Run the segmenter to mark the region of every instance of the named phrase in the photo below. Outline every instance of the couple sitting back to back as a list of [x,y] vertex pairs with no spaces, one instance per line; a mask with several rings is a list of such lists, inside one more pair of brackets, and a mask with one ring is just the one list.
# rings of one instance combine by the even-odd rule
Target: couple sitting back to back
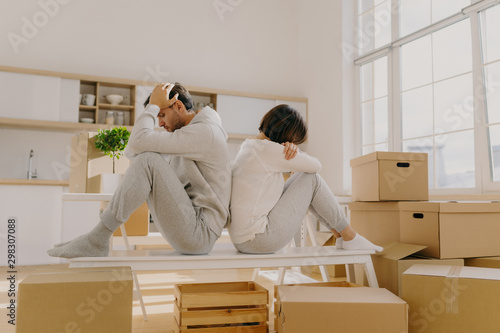
[[[189,93],[180,83],[157,85],[145,103],[145,110],[136,121],[125,152],[131,163],[107,208],[100,216],[100,221],[91,231],[69,242],[58,244],[47,252],[51,256],[64,258],[106,256],[109,252],[109,241],[114,231],[145,201],[161,234],[176,251],[185,254],[205,254],[210,252],[224,227],[228,228],[231,239],[237,249],[245,253],[272,253],[284,247],[297,233],[308,210],[335,234],[337,248],[383,250],[353,230],[331,191],[318,173],[322,165],[318,160],[299,150],[297,145],[305,141],[308,127],[299,113],[288,105],[279,105],[270,110],[262,119],[257,138],[245,140],[238,153],[232,171],[227,153],[227,135],[215,110],[206,107],[196,113]],[[155,118],[166,131],[155,132]],[[282,172],[294,172],[285,183]]]

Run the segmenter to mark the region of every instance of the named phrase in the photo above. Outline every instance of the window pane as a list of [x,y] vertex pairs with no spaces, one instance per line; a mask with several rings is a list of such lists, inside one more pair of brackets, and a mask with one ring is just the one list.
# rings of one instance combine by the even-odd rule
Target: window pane
[[364,145],[369,144],[373,144],[373,137],[374,137],[373,133],[374,129],[373,108],[373,104],[372,102],[362,103],[362,144]]
[[430,36],[426,36],[409,43],[401,46],[401,75],[402,89],[403,91],[432,82],[432,61],[431,38]]
[[361,83],[361,100],[362,102],[373,98],[373,63],[369,63],[360,67]]
[[482,47],[483,51],[483,58],[486,63],[496,60],[500,59],[500,40],[498,36],[500,29],[500,5],[497,5],[484,11],[481,15],[482,31],[483,43]]
[[362,155],[364,155],[374,152],[374,146],[372,145],[368,146],[364,146],[362,149]]
[[432,93],[432,86],[428,85],[417,89],[411,90],[402,94],[402,138],[404,139],[425,136],[433,135],[433,116]]
[[431,24],[431,0],[400,0],[400,9],[399,7],[400,15],[400,37],[407,35]]
[[375,49],[384,45],[388,44],[391,40],[391,1],[386,1],[380,5],[375,7],[375,34],[374,32],[375,40],[374,45]]
[[470,5],[470,0],[432,0],[432,23],[436,22],[453,15],[457,13],[461,12],[461,9],[469,5]]
[[380,97],[387,96],[388,82],[387,59],[387,57],[383,57],[373,62],[374,66],[374,97],[376,98]]
[[435,137],[436,145],[436,174],[437,188],[468,188],[475,187],[475,174],[474,139],[473,130],[469,131],[440,135]]
[[440,133],[473,128],[474,124],[473,110],[473,102],[472,73],[439,82],[434,85],[434,95],[435,133]]
[[430,138],[426,138],[420,139],[403,141],[403,145],[402,150],[404,152],[409,152],[428,153],[428,174],[429,188],[434,188],[434,166],[433,141],[432,137],[428,137]]
[[434,80],[436,81],[467,72],[472,71],[472,56],[471,43],[470,22],[468,18],[448,27],[436,32],[432,35],[433,43],[433,58]]
[[372,8],[373,6],[373,0],[359,0],[358,3],[358,12],[359,14],[363,13],[368,10]]
[[484,67],[485,78],[486,88],[486,99],[488,123],[500,123],[500,61],[495,63],[491,64]]
[[388,144],[386,143],[382,143],[384,144],[376,144],[374,147],[375,151],[388,151]]
[[495,126],[491,126],[489,129],[489,134],[491,149],[490,154],[492,155],[490,156],[492,175],[493,181],[500,181],[500,125]]
[[374,49],[374,35],[375,25],[373,15],[373,11],[370,11],[364,14],[359,17],[358,43],[358,47],[360,51],[360,54],[364,54]]
[[388,141],[388,110],[387,97],[383,97],[375,100],[374,105],[374,133],[375,133],[374,137],[375,143],[382,143]]

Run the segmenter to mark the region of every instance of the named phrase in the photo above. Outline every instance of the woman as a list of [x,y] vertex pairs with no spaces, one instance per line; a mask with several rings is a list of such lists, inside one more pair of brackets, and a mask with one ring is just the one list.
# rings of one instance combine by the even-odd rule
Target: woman
[[[333,194],[318,173],[322,164],[316,159],[299,150],[297,145],[306,141],[307,126],[299,113],[291,107],[283,104],[273,108],[263,117],[259,129],[259,135],[254,139],[247,139],[241,146],[232,169],[231,222],[228,228],[231,239],[237,249],[245,253],[272,253],[286,246],[297,233],[308,210],[314,214],[320,222],[329,228],[337,238],[335,247],[346,249],[372,249],[380,252],[382,248],[375,245],[353,230]],[[285,183],[282,172],[294,172]]]

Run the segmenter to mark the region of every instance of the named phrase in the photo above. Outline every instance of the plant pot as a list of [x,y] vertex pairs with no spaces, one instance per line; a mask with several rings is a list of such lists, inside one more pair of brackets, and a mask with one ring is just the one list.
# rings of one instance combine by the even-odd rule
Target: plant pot
[[114,193],[118,187],[124,175],[122,174],[102,174],[101,177],[101,192],[104,193]]

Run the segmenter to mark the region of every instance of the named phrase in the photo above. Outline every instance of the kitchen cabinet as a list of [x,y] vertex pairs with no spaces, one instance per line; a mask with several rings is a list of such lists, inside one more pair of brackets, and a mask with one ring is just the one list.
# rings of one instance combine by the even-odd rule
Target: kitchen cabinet
[[[127,129],[131,130],[137,117],[143,109],[143,105],[156,83],[142,81],[20,68],[0,66],[0,139],[0,154],[3,158],[0,167],[0,184],[12,184],[17,179],[26,178],[29,151],[34,148],[37,161],[38,180],[51,180],[52,184],[67,183],[69,178],[70,150],[71,137],[80,132],[97,132],[99,128],[110,128],[114,126],[104,124],[107,111],[124,112]],[[228,144],[231,157],[234,158],[240,143],[245,139],[258,133],[258,126],[263,115],[277,104],[288,103],[307,118],[307,99],[303,98],[248,93],[199,87],[186,86],[192,95],[195,108],[211,104],[221,117],[223,126],[228,134]],[[125,99],[118,105],[110,105],[104,97],[110,94],[121,94]],[[80,94],[92,94],[96,96],[95,105],[81,105]],[[90,124],[80,122],[80,118],[91,118],[95,122]],[[33,185],[42,184],[34,180],[28,180],[20,183]]]

